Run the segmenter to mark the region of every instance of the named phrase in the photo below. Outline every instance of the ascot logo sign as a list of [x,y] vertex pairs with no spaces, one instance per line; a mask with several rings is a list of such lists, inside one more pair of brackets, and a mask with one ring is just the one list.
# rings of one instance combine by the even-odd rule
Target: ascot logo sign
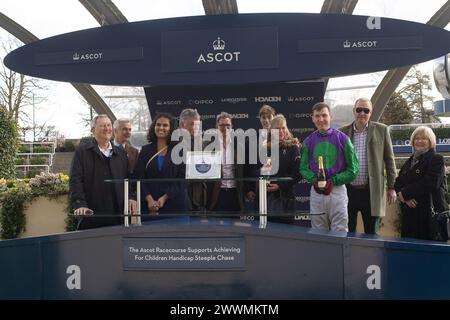
[[73,61],[84,61],[101,60],[102,58],[103,52],[92,53],[88,53],[82,54],[81,55],[76,52],[75,52],[72,57]]
[[212,46],[214,52],[209,52],[205,54],[201,53],[197,60],[197,64],[204,63],[210,63],[215,62],[219,63],[226,62],[238,62],[239,60],[240,51],[228,52],[224,52],[226,45],[225,41],[219,37],[213,41]]
[[343,42],[343,48],[376,48],[377,46],[377,42],[376,40],[360,41],[351,41],[347,40]]

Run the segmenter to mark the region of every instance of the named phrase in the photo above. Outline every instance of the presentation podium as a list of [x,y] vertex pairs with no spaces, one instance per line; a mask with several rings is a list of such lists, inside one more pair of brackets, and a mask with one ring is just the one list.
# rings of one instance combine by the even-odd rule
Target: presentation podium
[[450,263],[450,246],[435,242],[380,238],[373,236],[320,231],[302,227],[268,222],[266,228],[259,228],[259,222],[242,222],[233,218],[175,217],[155,221],[139,226],[115,226],[40,237],[0,241],[0,254],[2,261],[0,268],[0,299],[168,299],[172,300],[201,299],[390,299],[450,299],[450,275],[446,268]]

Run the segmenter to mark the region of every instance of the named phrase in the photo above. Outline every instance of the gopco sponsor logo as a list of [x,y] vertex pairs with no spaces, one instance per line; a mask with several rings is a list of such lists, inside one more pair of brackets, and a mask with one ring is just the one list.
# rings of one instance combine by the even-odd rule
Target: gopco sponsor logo
[[238,62],[241,51],[232,51],[234,52],[225,51],[226,46],[226,42],[219,37],[212,42],[213,52],[203,53],[200,54],[197,59],[197,64],[208,63]]
[[214,100],[210,99],[192,99],[188,100],[188,105],[204,105],[213,104],[214,102]]
[[75,52],[72,57],[72,60],[75,61],[92,61],[101,60],[102,58],[103,52],[89,53],[80,54],[76,52]]
[[255,102],[263,103],[266,102],[280,102],[282,101],[281,96],[271,96],[267,97],[255,97]]
[[308,118],[312,118],[312,117],[311,113],[289,113],[289,116],[287,116],[291,119],[297,119]]

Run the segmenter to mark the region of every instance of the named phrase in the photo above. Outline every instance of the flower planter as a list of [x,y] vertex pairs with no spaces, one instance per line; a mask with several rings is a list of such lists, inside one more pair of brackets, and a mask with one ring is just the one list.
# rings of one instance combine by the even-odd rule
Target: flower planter
[[67,216],[66,209],[68,202],[67,195],[62,195],[55,198],[49,198],[42,196],[36,198],[30,203],[25,211],[26,227],[25,231],[20,234],[19,238],[45,235],[50,234],[65,233],[65,220]]

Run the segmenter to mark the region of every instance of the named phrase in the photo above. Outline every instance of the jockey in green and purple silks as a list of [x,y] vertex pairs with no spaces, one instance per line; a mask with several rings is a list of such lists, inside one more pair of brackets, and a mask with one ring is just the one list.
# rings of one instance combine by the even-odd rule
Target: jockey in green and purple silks
[[[330,128],[330,123],[332,118],[329,106],[322,102],[313,105],[313,121],[317,129],[304,140],[301,152],[300,173],[306,180],[312,184],[310,200],[311,222],[313,228],[328,230],[348,231],[348,215],[347,210],[348,198],[345,184],[349,183],[357,177],[359,171],[358,162],[351,140],[343,133],[337,130]],[[327,180],[325,188],[319,188],[317,184],[318,160],[318,156],[322,156],[324,161],[325,175]]]
[[325,174],[328,179],[331,179],[334,186],[346,184],[354,180],[358,173],[358,164],[352,143],[348,136],[338,130],[330,128],[322,134],[318,129],[304,140],[302,151],[302,160],[301,173],[306,180],[313,184],[317,178],[318,164],[317,160],[319,155],[323,156],[324,162]]

